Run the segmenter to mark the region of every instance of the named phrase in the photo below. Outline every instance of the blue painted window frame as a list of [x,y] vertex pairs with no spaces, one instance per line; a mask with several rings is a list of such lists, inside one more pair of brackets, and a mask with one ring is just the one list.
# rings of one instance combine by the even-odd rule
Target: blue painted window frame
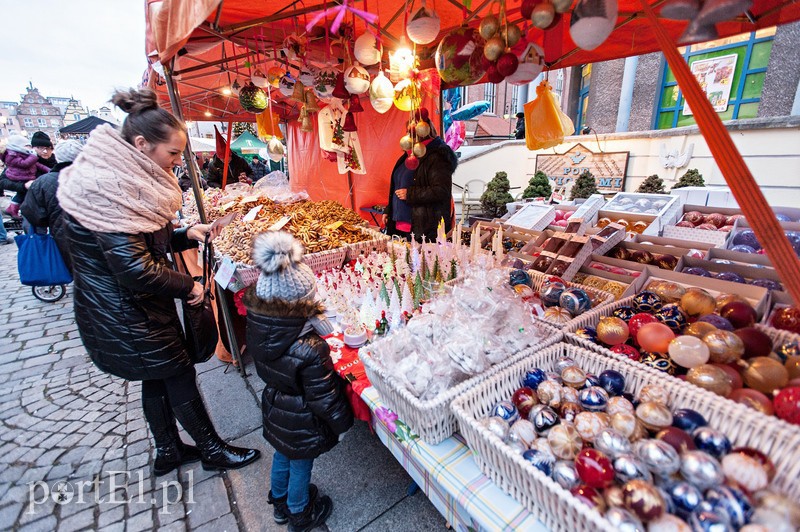
[[[774,35],[756,38],[756,32],[751,32],[748,40],[712,48],[697,50],[692,50],[691,46],[687,46],[683,56],[687,63],[694,56],[746,46],[746,50],[739,78],[739,83],[735,90],[735,95],[729,101],[729,106],[734,105],[732,119],[738,119],[739,109],[742,104],[755,103],[760,103],[761,98],[742,98],[746,80],[749,74],[763,73],[767,72],[767,67],[759,68],[749,68],[753,47],[757,44],[774,40]],[[672,124],[669,128],[676,128],[684,106],[684,97],[679,88],[677,100],[673,106],[662,106],[661,104],[665,91],[672,87],[677,85],[677,81],[669,82],[665,81],[669,67],[666,61],[662,56],[662,66],[659,81],[660,89],[655,101],[655,111],[652,122],[652,130],[658,129],[659,118],[662,113],[674,111]]]
[[[578,102],[575,126],[575,134],[579,134],[584,126],[583,122],[585,118],[583,115],[584,102],[588,99],[591,82],[591,71],[586,78],[584,78],[583,73],[584,65],[579,68],[580,80],[580,87],[578,95]],[[588,82],[584,84],[585,79],[588,79]],[[588,110],[588,103],[587,108]]]

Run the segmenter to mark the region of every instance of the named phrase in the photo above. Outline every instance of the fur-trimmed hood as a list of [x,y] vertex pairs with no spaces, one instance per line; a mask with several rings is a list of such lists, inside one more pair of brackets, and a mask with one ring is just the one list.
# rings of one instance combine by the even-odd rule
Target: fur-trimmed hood
[[248,311],[264,316],[276,318],[309,318],[318,314],[324,313],[324,307],[320,302],[308,300],[299,300],[290,302],[278,299],[267,301],[260,299],[255,292],[255,285],[251,285],[246,290],[242,300]]

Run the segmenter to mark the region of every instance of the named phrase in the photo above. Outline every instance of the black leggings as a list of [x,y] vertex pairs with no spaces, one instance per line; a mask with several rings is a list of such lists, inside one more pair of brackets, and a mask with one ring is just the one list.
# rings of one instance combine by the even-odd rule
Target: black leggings
[[142,380],[142,399],[146,399],[162,397],[167,397],[172,406],[180,405],[188,402],[196,398],[201,397],[196,383],[196,372],[193,366],[179,374],[165,379],[147,380]]

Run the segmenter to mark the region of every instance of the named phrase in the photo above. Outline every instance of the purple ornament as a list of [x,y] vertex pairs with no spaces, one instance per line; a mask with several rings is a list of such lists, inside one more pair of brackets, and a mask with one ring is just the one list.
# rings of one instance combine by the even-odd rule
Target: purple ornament
[[734,282],[742,284],[746,284],[746,280],[740,275],[733,272],[727,271],[725,272],[721,272],[716,275],[716,279],[725,281]]
[[784,214],[780,213],[776,214],[776,219],[781,222],[791,222],[792,220],[789,216]]
[[772,290],[782,291],[783,289],[782,285],[778,282],[770,279],[753,279],[749,284]]
[[734,329],[730,321],[716,314],[707,314],[700,317],[697,321],[707,322],[714,326],[718,329],[729,331],[733,331]]
[[687,273],[687,274],[700,276],[707,277],[712,277],[711,273],[707,270],[703,268],[699,267],[689,267],[683,269],[683,273]]
[[735,251],[738,252],[751,254],[756,253],[755,249],[747,245],[736,245],[731,248],[731,251]]
[[746,245],[751,247],[757,250],[762,247],[753,231],[749,229],[745,229],[745,230],[738,232],[734,237],[732,242],[734,246],[739,245]]

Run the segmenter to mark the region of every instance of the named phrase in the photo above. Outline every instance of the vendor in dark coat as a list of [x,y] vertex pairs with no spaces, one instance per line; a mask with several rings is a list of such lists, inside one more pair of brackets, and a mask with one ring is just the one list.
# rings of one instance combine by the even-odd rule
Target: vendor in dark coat
[[26,197],[20,208],[21,214],[36,228],[48,228],[51,235],[55,241],[66,265],[71,270],[71,260],[67,241],[63,229],[63,219],[62,210],[56,196],[58,185],[58,180],[61,170],[71,165],[84,146],[77,140],[60,141],[53,152],[57,163],[49,173],[42,176],[35,180],[28,190]]
[[[389,235],[397,235],[407,238],[412,233],[418,241],[424,236],[428,241],[435,241],[439,224],[443,219],[445,232],[449,232],[452,226],[452,177],[459,161],[453,150],[436,134],[425,108],[418,113],[418,120],[427,124],[429,129],[429,135],[415,137],[417,142],[425,146],[425,153],[422,157],[411,159],[418,162],[418,167],[414,168],[414,162],[407,163],[410,153],[406,152],[398,160],[392,172],[388,204],[383,220]],[[409,127],[409,133],[414,128],[413,124]]]
[[41,131],[36,131],[31,138],[31,145],[38,157],[38,162],[51,169],[58,163],[54,153],[54,147],[50,138],[47,134]]
[[257,283],[249,288],[244,299],[247,310],[247,348],[255,362],[257,373],[266,384],[262,394],[263,435],[274,449],[269,502],[275,505],[275,519],[279,524],[290,520],[290,530],[309,530],[324,523],[333,508],[329,496],[314,497],[317,489],[309,484],[314,459],[333,448],[344,433],[353,425],[353,415],[344,392],[344,382],[334,372],[328,345],[320,336],[332,333],[333,329],[325,318],[321,305],[315,301],[316,277],[308,266],[302,263],[303,247],[291,234],[283,232],[266,232],[255,239],[252,259],[261,270]]
[[[196,375],[174,301],[182,298],[190,306],[203,303],[204,287],[190,276],[172,269],[167,253],[183,251],[208,236],[212,240],[220,229],[205,224],[173,231],[172,221],[181,205],[181,192],[171,168],[179,163],[187,141],[185,124],[158,106],[156,94],[148,89],[116,92],[111,100],[129,115],[119,132],[107,124],[94,129],[78,160],[60,173],[57,197],[64,214],[64,229],[72,258],[76,322],[86,350],[98,369],[124,379],[142,381],[142,406],[156,444],[155,475],[168,473],[184,463],[201,460],[204,470],[239,468],[259,458],[259,451],[231,446],[219,437],[212,424],[196,384]],[[176,418],[194,440],[196,447],[182,443],[178,433]]]

